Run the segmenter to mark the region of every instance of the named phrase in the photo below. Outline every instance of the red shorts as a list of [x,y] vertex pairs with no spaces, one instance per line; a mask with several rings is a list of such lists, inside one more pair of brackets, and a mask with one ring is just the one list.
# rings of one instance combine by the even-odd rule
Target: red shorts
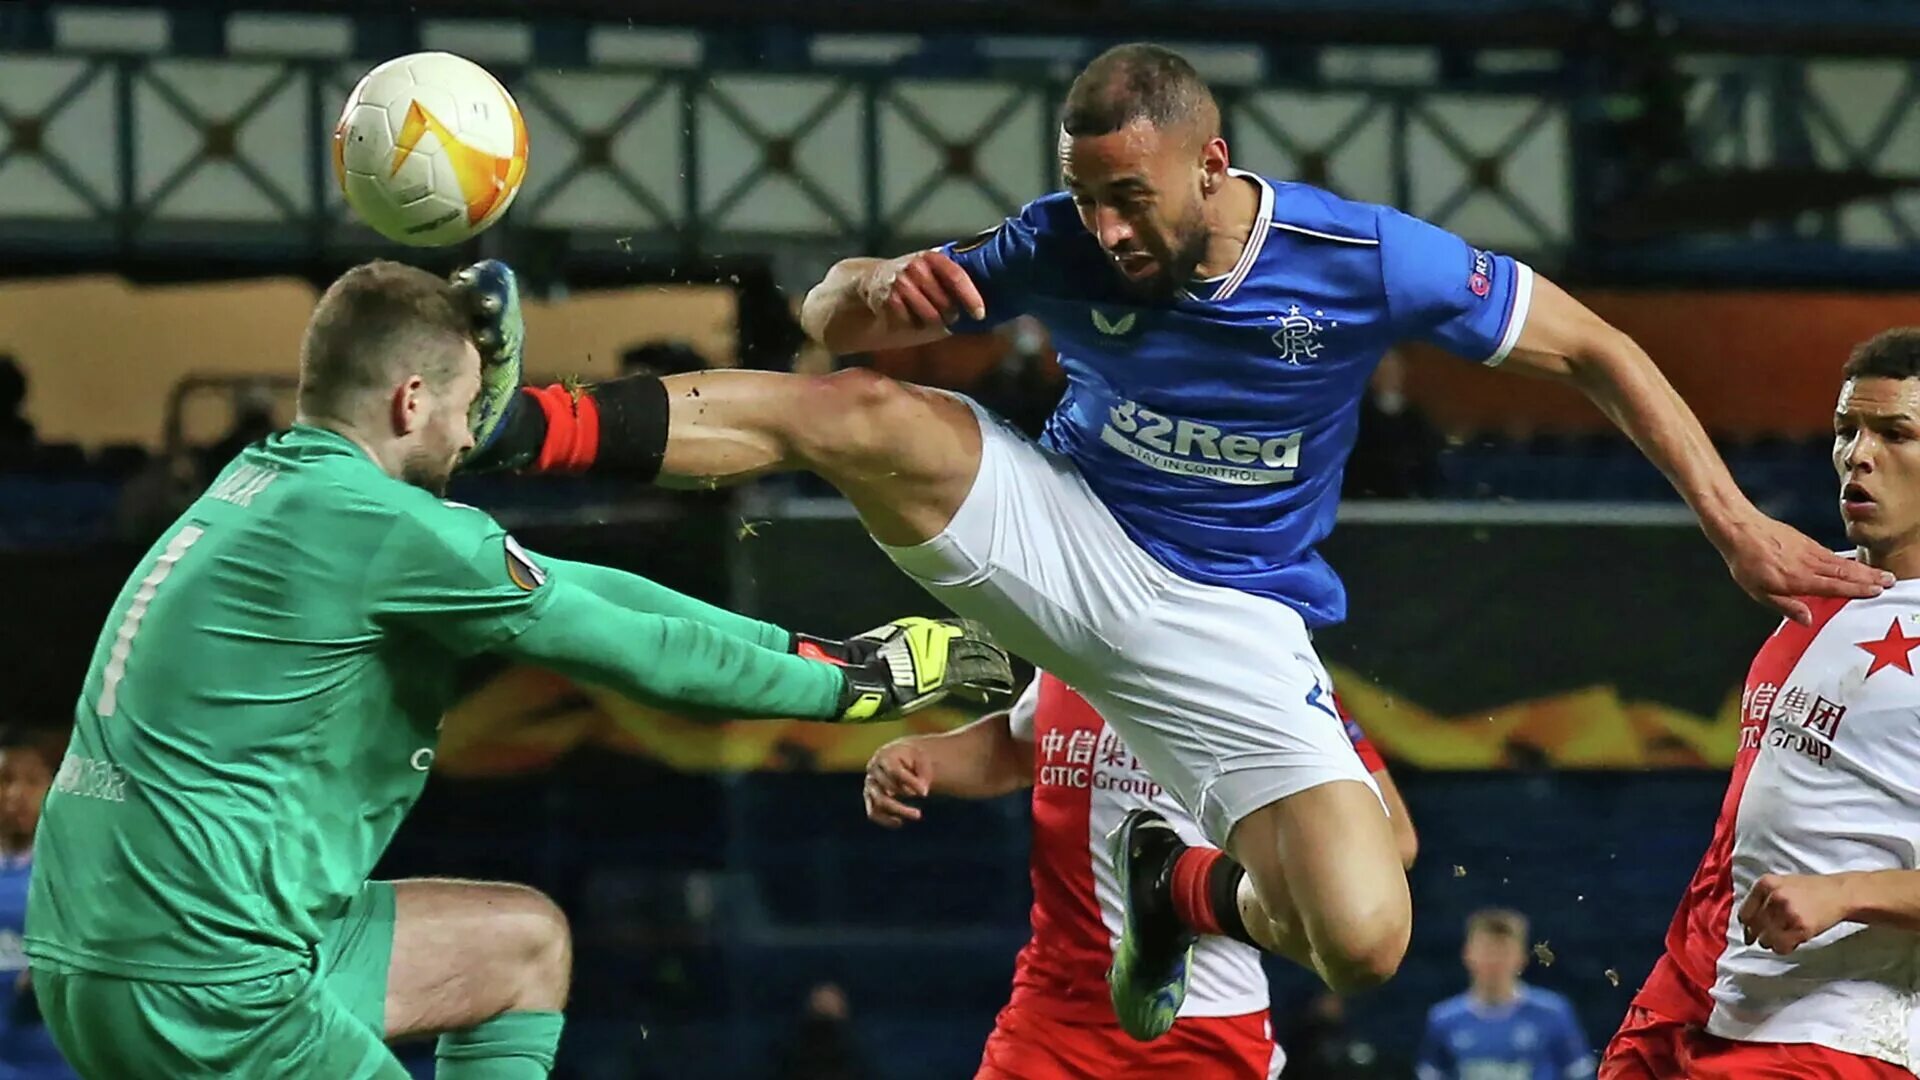
[[1607,1046],[1598,1069],[1598,1080],[1670,1080],[1684,1076],[1679,1063],[1682,1046],[1689,1025],[1636,1005],[1629,1008],[1621,1027]]
[[1598,1080],[1912,1080],[1912,1073],[1891,1064],[1812,1044],[1749,1043],[1719,1038],[1695,1027],[1637,1006],[1630,1008],[1625,1020],[1609,1045],[1598,1069]]
[[1135,1041],[1114,1024],[1092,1025],[1071,1023],[1034,1014],[1033,1010],[1012,1006],[1003,1009],[986,1044],[976,1080],[1146,1080],[1177,1076],[1218,1080],[1273,1080],[1280,1061],[1265,1012],[1229,1017],[1191,1017],[1179,1020],[1167,1034],[1147,1044]]

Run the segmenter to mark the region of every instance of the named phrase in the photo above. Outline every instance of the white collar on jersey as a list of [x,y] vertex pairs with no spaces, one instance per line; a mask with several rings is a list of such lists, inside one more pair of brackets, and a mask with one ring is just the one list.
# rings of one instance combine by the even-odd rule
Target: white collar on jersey
[[[1260,190],[1258,211],[1240,258],[1232,270],[1222,278],[1205,279],[1218,283],[1212,294],[1205,299],[1209,302],[1219,302],[1231,297],[1252,270],[1270,230],[1274,207],[1274,191],[1264,177],[1244,170],[1228,168],[1228,176],[1253,180]],[[1203,299],[1189,290],[1188,295],[1197,300]]]

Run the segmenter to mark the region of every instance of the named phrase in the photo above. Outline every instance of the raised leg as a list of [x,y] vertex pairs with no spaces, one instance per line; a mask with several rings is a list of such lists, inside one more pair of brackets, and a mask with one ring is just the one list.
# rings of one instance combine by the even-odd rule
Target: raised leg
[[981,459],[981,432],[970,405],[952,395],[893,381],[868,369],[850,369],[824,376],[734,371],[704,372],[667,377],[669,429],[661,479],[682,486],[728,484],[777,471],[810,470],[824,478],[849,498],[876,541],[893,546],[910,546],[936,537],[954,516],[970,489]]

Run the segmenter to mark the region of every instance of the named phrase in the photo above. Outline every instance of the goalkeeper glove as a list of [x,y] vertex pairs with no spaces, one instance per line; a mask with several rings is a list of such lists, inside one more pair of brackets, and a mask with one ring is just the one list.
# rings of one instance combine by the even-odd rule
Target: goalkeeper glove
[[840,666],[845,682],[836,717],[840,722],[863,723],[895,720],[938,702],[950,693],[981,702],[1012,693],[1014,679],[1010,658],[980,625],[964,619],[901,618],[842,642],[796,634],[793,649],[800,655]]
[[521,400],[525,331],[516,276],[508,265],[498,260],[485,260],[457,271],[450,280],[455,294],[469,317],[473,338],[482,362],[482,386],[472,405],[469,420],[475,443],[462,462],[462,468],[473,471],[524,467],[528,462],[511,459],[525,455],[523,450],[513,454],[501,438],[515,413],[529,406]]

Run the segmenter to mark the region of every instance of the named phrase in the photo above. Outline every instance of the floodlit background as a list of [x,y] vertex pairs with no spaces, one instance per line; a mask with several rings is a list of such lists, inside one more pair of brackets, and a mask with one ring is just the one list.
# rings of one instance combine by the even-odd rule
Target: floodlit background
[[[1846,350],[1880,328],[1920,321],[1920,3],[1895,0],[1141,0],[433,3],[0,4],[0,575],[10,584],[0,644],[12,667],[0,722],[64,723],[106,608],[146,544],[241,445],[289,421],[298,335],[317,288],[363,257],[397,254],[439,271],[486,254],[513,261],[531,292],[532,367],[541,378],[720,366],[827,371],[794,322],[796,301],[834,259],[968,237],[1054,186],[1052,120],[1068,79],[1105,45],[1143,37],[1181,48],[1217,88],[1235,165],[1395,205],[1534,264],[1640,340],[1704,418],[1744,487],[1770,512],[1838,542],[1826,427]],[[1391,759],[1422,835],[1412,953],[1390,986],[1346,1003],[1317,1002],[1305,977],[1275,965],[1275,1029],[1337,1049],[1354,1076],[1405,1076],[1427,1006],[1462,989],[1461,919],[1488,903],[1525,911],[1539,945],[1529,979],[1571,997],[1596,1048],[1616,1027],[1709,833],[1737,736],[1741,678],[1771,619],[1738,592],[1665,483],[1580,397],[1410,348],[1376,378],[1330,559],[1350,584],[1353,619],[1319,639],[1349,704]],[[573,919],[577,981],[559,1073],[566,1078],[827,1076],[791,1070],[815,1043],[849,1046],[873,1078],[970,1077],[1026,930],[1025,799],[934,805],[917,828],[885,833],[862,819],[856,770],[898,729],[692,723],[525,670],[489,677],[449,720],[434,780],[380,872],[502,877],[546,889]],[[460,487],[540,551],[613,563],[790,626],[844,634],[931,603],[888,565],[829,489],[786,477],[732,494],[678,496],[593,480],[477,480]],[[351,221],[334,186],[325,143],[345,93],[372,63],[421,48],[455,50],[492,68],[520,101],[532,140],[527,184],[504,222],[464,249],[400,252]],[[1061,385],[1044,330],[1018,322],[995,336],[849,360],[970,393],[1029,428],[1043,421]],[[967,718],[949,710],[913,724],[926,730]]]

